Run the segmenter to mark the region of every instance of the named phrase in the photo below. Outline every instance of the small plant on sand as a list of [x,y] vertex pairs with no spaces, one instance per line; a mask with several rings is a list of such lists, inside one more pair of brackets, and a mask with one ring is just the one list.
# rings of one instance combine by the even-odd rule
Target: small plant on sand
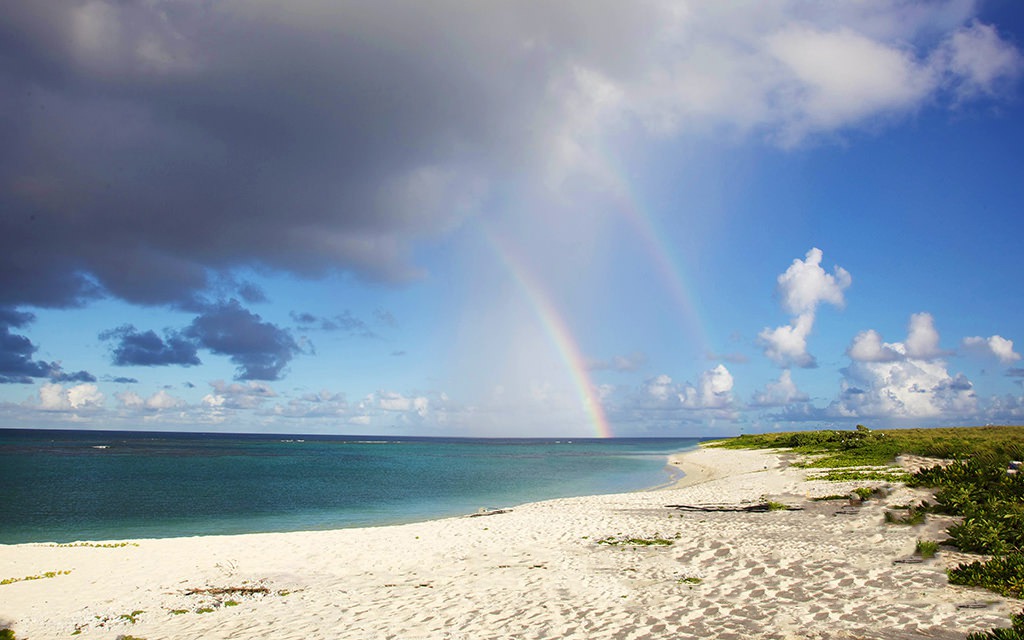
[[198,614],[204,614],[214,612],[214,608],[210,607],[202,607],[196,610],[197,615]]
[[116,640],[145,640],[145,639],[130,635],[123,634],[117,636]]
[[173,609],[168,612],[172,615],[180,615],[184,614],[188,612],[188,610],[184,609]]
[[858,487],[852,491],[863,501],[870,499],[874,494],[875,490],[871,488],[867,487]]
[[121,614],[118,619],[126,620],[132,624],[136,624],[138,616],[145,612],[141,610],[136,610],[128,614]]
[[918,540],[915,549],[915,553],[923,558],[927,559],[935,556],[938,550],[938,542],[929,540]]
[[848,495],[833,494],[829,495],[811,498],[811,500],[815,502],[822,501],[831,501],[846,500],[850,497]]
[[788,510],[788,506],[784,503],[773,501],[767,501],[767,507],[769,511],[775,511]]
[[9,628],[0,629],[0,640],[16,640],[15,635],[13,630]]
[[224,601],[223,606],[228,607],[234,607],[239,605],[240,604],[238,601],[234,600],[229,600],[225,602]]
[[684,576],[678,580],[679,583],[684,584],[689,584],[693,585],[702,583],[702,579],[698,577],[694,576]]
[[628,538],[618,538],[611,536],[598,540],[596,544],[602,544],[616,546],[668,546],[673,544],[673,540],[664,539],[659,537],[645,538],[632,537]]
[[34,575],[17,578],[9,578],[0,580],[0,585],[5,585],[23,581],[28,581],[52,578],[62,575],[67,575],[71,573],[70,569],[69,570],[53,571],[46,572],[40,575]]

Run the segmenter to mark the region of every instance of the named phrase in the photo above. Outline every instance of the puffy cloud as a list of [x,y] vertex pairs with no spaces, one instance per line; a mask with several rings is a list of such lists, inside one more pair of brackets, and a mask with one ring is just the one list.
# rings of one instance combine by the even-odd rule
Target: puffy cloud
[[841,267],[835,266],[831,274],[825,271],[821,266],[823,254],[819,248],[813,248],[807,252],[804,260],[796,259],[785,272],[777,277],[778,291],[784,308],[795,316],[814,312],[820,303],[825,302],[841,307],[844,303],[844,290],[850,286],[852,279],[849,273]]
[[104,396],[94,384],[80,384],[66,388],[62,385],[55,383],[47,383],[42,385],[38,391],[39,404],[38,408],[47,411],[78,411],[102,408],[104,401]]
[[676,383],[666,374],[659,375],[646,381],[636,402],[637,408],[685,409],[690,410],[721,409],[730,408],[734,401],[732,393],[734,382],[732,375],[724,365],[720,364],[713,368],[702,372],[696,386],[689,383]]
[[961,100],[967,100],[982,95],[996,95],[1001,86],[1018,77],[1024,67],[1024,59],[1015,47],[1001,38],[994,27],[976,21],[955,31],[934,54],[934,60],[940,71],[948,74],[948,81]]
[[814,320],[814,313],[805,313],[794,319],[791,325],[785,325],[772,329],[765,328],[758,334],[758,342],[764,349],[765,355],[781,366],[793,365],[804,368],[813,368],[817,366],[816,359],[807,350],[807,338],[813,326]]
[[1013,350],[1013,341],[998,335],[994,335],[987,338],[977,336],[964,338],[962,342],[963,349],[968,352],[984,356],[992,356],[998,359],[1002,364],[1009,365],[1021,359],[1021,355]]
[[880,334],[873,330],[866,330],[857,334],[847,352],[851,360],[862,362],[892,362],[900,359],[904,356],[890,345],[883,343]]
[[265,382],[251,381],[244,383],[227,383],[220,380],[210,382],[213,392],[203,397],[202,404],[208,407],[218,409],[255,409],[261,406],[269,399],[277,397],[277,393]]
[[810,400],[809,396],[799,390],[792,379],[790,370],[786,369],[782,371],[778,380],[768,382],[763,389],[755,392],[750,405],[754,407],[779,407],[797,403],[805,403]]
[[796,259],[785,272],[777,277],[777,290],[784,308],[797,316],[788,324],[773,329],[765,328],[758,334],[758,341],[767,356],[781,366],[793,365],[804,368],[817,367],[816,359],[807,350],[807,338],[812,330],[818,305],[824,301],[839,307],[845,303],[844,292],[850,285],[853,279],[843,267],[835,266],[831,275],[821,267],[823,252],[817,248],[812,248],[806,255],[804,260]]
[[932,316],[928,313],[918,313],[912,315],[909,322],[908,335],[905,344],[906,355],[911,358],[927,360],[945,355],[939,347],[939,334],[935,328]]
[[[725,133],[754,134],[788,145],[916,111],[953,93],[957,103],[994,94],[1020,71],[1019,54],[992,26],[974,22],[974,4],[958,0],[887,3],[833,2],[826,11],[793,1],[746,4],[642,0],[640,5],[576,0],[553,3],[493,2],[468,11],[462,2],[325,3],[320,0],[297,0],[287,3],[165,3],[95,0],[87,3],[24,2],[8,7],[0,31],[6,61],[0,75],[7,126],[0,158],[0,304],[67,306],[105,294],[142,304],[170,303],[192,308],[225,272],[255,266],[309,277],[340,269],[375,280],[400,281],[422,275],[412,258],[415,243],[453,230],[487,201],[494,183],[521,183],[520,193],[542,193],[561,174],[594,171],[593,141],[630,127],[652,136]],[[252,302],[260,296],[242,282],[230,294]]]
[[961,374],[951,377],[944,362],[935,359],[927,360],[908,359],[895,362],[855,362],[845,369],[839,398],[829,409],[835,415],[862,418],[924,418],[973,414],[978,408],[978,401],[971,382]]
[[210,307],[193,321],[181,334],[194,341],[199,345],[215,353],[229,356],[232,362],[237,365],[237,380],[277,380],[294,355],[300,352],[300,347],[288,332],[271,323],[263,321],[261,317],[244,308],[234,299]]
[[195,342],[175,332],[165,332],[165,338],[160,338],[152,329],[141,333],[133,325],[125,325],[98,334],[101,340],[115,340],[116,342],[112,349],[112,363],[119,366],[161,366],[172,365],[191,366],[201,364]]
[[906,341],[901,343],[883,343],[880,336],[872,330],[860,332],[847,352],[853,362],[843,372],[839,399],[832,403],[827,413],[839,417],[876,418],[902,418],[913,419],[944,416],[961,416],[974,415],[980,406],[972,384],[963,374],[951,375],[941,357],[944,353],[939,347],[940,337],[928,312],[911,315]]
[[173,409],[179,409],[187,407],[187,403],[183,399],[172,396],[166,390],[160,389],[148,398],[144,398],[136,393],[131,391],[116,393],[115,396],[123,409],[151,411],[156,412]]

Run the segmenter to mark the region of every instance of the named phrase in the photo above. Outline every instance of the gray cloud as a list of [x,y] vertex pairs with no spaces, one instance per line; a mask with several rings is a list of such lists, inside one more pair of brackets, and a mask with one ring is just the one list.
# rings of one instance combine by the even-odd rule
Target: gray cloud
[[[611,122],[629,122],[654,135],[727,129],[794,144],[804,137],[856,126],[882,115],[910,113],[943,92],[954,94],[958,107],[973,96],[991,96],[1020,70],[1020,55],[990,27],[972,23],[970,3],[839,4],[823,12],[784,2],[743,9],[717,3],[570,1],[553,3],[491,2],[470,7],[459,1],[360,3],[295,0],[286,4],[97,1],[91,2],[24,2],[7,5],[0,29],[0,95],[5,96],[0,137],[0,305],[70,306],[107,294],[138,304],[173,304],[201,311],[203,295],[234,269],[258,267],[312,277],[337,269],[378,281],[402,281],[421,276],[409,250],[420,239],[447,232],[479,208],[491,183],[539,185],[538,174],[562,176],[587,155],[584,138]],[[800,65],[823,52],[839,65],[859,65],[867,53],[875,63],[868,74],[814,73]],[[263,293],[243,282],[210,297],[259,301]],[[982,46],[987,54],[981,63],[965,53]],[[920,57],[908,53],[919,42]]]
[[241,306],[235,299],[209,307],[207,311],[197,317],[182,333],[187,338],[194,340],[196,344],[215,353],[228,356],[237,367],[236,380],[277,380],[282,374],[282,370],[301,349],[289,333]]
[[307,312],[291,312],[290,317],[298,324],[300,329],[305,330],[340,331],[353,335],[368,338],[374,338],[379,337],[367,323],[354,315],[348,309],[342,313],[328,318],[319,317]]
[[0,384],[18,383],[27,384],[38,378],[49,378],[54,382],[95,382],[97,378],[87,371],[65,372],[59,362],[49,362],[36,360],[32,357],[38,348],[28,337],[10,332],[11,328],[21,328],[33,321],[35,317],[32,313],[19,311],[0,306]]
[[112,363],[121,366],[157,366],[174,365],[191,366],[201,364],[195,343],[175,332],[165,332],[165,337],[161,338],[152,329],[141,333],[133,325],[125,325],[99,334],[100,340],[117,340],[112,350]]

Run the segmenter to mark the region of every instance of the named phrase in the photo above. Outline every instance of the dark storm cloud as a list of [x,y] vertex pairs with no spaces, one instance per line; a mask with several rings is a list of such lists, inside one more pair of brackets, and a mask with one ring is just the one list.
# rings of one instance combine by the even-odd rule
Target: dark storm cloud
[[111,379],[111,383],[112,382],[120,384],[136,384],[139,382],[138,379],[129,377],[115,377]]
[[183,332],[184,336],[194,341],[199,346],[215,353],[228,356],[237,367],[237,380],[277,380],[281,375],[283,369],[301,349],[289,333],[241,306],[235,299],[209,307],[207,311],[197,317]]
[[59,362],[49,362],[36,360],[32,357],[39,348],[27,337],[11,332],[10,328],[21,328],[35,319],[34,314],[0,306],[0,384],[7,383],[27,384],[38,378],[49,378],[54,382],[96,382],[96,377],[86,371],[64,372]]
[[[304,0],[286,5],[110,1],[89,2],[25,2],[7,6],[0,30],[0,140],[0,304],[68,307],[105,294],[142,304],[175,304],[195,309],[218,274],[256,265],[312,277],[339,268],[373,280],[397,281],[419,276],[408,255],[410,241],[450,229],[473,208],[487,172],[521,162],[530,132],[543,128],[549,51],[542,45],[526,47],[521,35],[504,33],[510,18],[543,27],[545,21],[499,4],[486,12],[457,3],[332,3]],[[253,303],[263,294],[243,282],[231,295]]]
[[33,378],[48,377],[53,368],[52,364],[42,361],[33,360],[32,355],[36,352],[37,348],[29,339],[21,335],[11,333],[8,326],[0,326],[0,383],[31,383]]
[[124,325],[115,329],[102,332],[98,337],[102,340],[115,340],[116,344],[112,348],[112,363],[119,366],[155,366],[176,365],[191,366],[201,364],[195,342],[175,332],[166,332],[164,339],[151,330],[141,332],[131,325]]
[[64,372],[58,368],[50,372],[49,378],[54,382],[68,382],[87,383],[96,382],[97,378],[92,374],[86,371],[81,371],[70,373]]

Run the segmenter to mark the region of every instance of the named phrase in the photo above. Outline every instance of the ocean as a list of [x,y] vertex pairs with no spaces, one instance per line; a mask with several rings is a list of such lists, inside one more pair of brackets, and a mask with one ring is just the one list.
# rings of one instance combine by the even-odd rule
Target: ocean
[[666,464],[666,455],[695,447],[700,439],[502,439],[163,433],[54,430],[0,430],[0,540],[1,544],[295,531],[383,525],[439,518],[553,498],[630,491],[658,486],[671,481],[673,472]]

